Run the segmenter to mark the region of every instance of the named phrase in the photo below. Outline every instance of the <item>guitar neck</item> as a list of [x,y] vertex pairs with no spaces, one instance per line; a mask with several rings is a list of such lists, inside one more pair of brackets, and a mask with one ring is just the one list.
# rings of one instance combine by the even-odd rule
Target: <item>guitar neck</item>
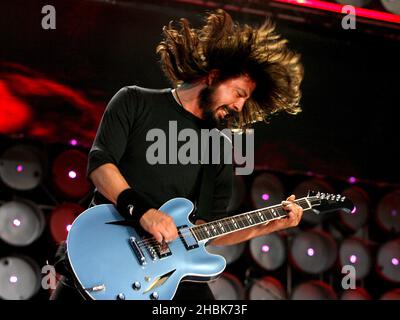
[[[282,218],[287,216],[287,211],[284,210],[281,204],[263,208],[237,215],[206,223],[192,227],[190,229],[197,239],[199,241],[205,241],[231,233],[239,231],[258,225],[264,224],[270,221]],[[311,205],[306,197],[293,201],[297,204],[302,207],[304,211],[311,209]]]

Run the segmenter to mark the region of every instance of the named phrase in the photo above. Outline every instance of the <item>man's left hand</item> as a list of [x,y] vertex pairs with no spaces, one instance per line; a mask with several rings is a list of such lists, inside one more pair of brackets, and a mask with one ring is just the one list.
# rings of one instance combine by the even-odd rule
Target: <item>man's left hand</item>
[[282,206],[285,211],[287,211],[287,215],[286,217],[271,221],[269,223],[259,226],[261,234],[266,234],[277,231],[297,226],[301,220],[303,213],[303,209],[298,205],[294,202],[295,198],[295,195],[292,195],[285,200],[287,201],[282,201]]

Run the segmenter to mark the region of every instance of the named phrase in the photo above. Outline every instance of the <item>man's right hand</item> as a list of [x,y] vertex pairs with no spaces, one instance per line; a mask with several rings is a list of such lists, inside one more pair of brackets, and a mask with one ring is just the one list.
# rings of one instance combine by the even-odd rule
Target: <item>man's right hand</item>
[[168,215],[161,211],[154,209],[150,209],[145,212],[139,221],[142,228],[154,236],[156,240],[160,243],[163,241],[168,242],[175,240],[178,236],[178,231],[176,226],[172,218]]

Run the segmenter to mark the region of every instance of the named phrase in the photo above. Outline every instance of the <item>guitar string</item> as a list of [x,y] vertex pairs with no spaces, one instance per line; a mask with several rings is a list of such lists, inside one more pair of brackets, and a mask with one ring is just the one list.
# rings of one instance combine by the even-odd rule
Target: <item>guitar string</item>
[[[147,238],[137,242],[140,246],[145,246],[149,244],[157,244],[158,246],[162,246],[161,245],[154,237],[150,238]],[[239,216],[234,219],[239,223],[240,221],[245,226],[243,227],[248,227],[242,222],[244,221],[248,221],[248,218],[244,216],[250,213],[244,213],[243,216]],[[273,208],[277,208],[281,209],[280,205],[277,205],[266,208],[265,210],[261,209],[258,211],[251,212],[251,215],[252,214],[269,210]],[[191,228],[191,230],[196,231],[203,228],[205,226],[195,226]],[[304,198],[295,202],[298,203],[304,202],[303,203],[307,204],[307,203]],[[268,219],[268,221],[270,221],[281,218],[288,215],[283,215],[285,216],[280,216],[277,218]],[[229,220],[234,218],[230,217],[229,217],[219,221],[225,222],[223,221],[225,220]],[[232,230],[235,231],[237,230]]]

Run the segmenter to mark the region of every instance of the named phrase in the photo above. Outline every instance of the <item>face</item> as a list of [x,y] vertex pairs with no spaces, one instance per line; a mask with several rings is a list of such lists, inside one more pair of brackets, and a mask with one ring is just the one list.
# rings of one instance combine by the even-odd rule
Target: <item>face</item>
[[204,119],[210,120],[219,126],[223,125],[229,117],[241,112],[247,99],[251,96],[256,86],[255,82],[247,75],[242,75],[238,77],[229,79],[207,87],[200,92],[200,98],[199,103],[204,115]]

